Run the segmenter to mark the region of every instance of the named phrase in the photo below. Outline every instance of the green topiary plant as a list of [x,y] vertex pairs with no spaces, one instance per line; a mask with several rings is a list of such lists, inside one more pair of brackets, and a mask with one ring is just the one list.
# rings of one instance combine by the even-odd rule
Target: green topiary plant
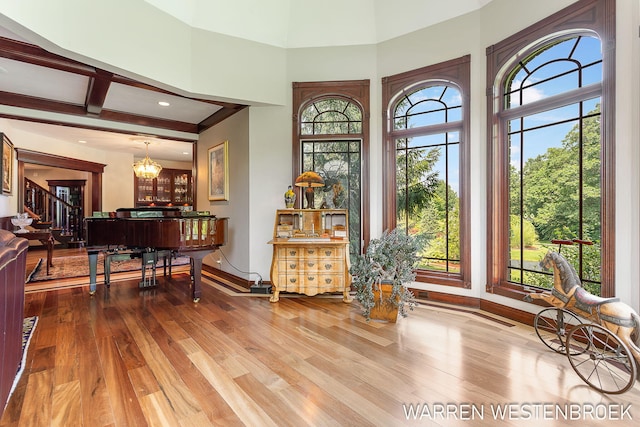
[[[395,308],[401,316],[407,317],[406,306],[411,311],[416,304],[413,293],[407,288],[406,284],[414,280],[415,276],[414,268],[419,259],[417,254],[419,247],[415,238],[396,229],[390,232],[386,230],[379,238],[371,240],[365,253],[353,256],[350,271],[352,278],[352,285],[356,292],[356,298],[361,304],[363,314],[368,321],[371,317],[371,311],[376,305],[388,308]],[[383,284],[389,284],[393,288],[389,297],[383,299],[381,291],[377,300],[373,291],[381,288]]]

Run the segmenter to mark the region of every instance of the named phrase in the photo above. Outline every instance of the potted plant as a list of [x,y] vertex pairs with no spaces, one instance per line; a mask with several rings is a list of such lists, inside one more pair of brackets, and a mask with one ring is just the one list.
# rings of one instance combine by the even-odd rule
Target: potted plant
[[396,229],[392,231],[385,231],[380,238],[371,240],[364,254],[353,256],[350,272],[353,278],[352,285],[356,292],[356,297],[362,307],[363,314],[367,320],[373,319],[384,320],[395,322],[399,313],[403,318],[407,316],[407,306],[411,311],[416,304],[413,293],[406,287],[407,283],[415,279],[414,267],[419,259],[417,252],[419,248],[415,238]]

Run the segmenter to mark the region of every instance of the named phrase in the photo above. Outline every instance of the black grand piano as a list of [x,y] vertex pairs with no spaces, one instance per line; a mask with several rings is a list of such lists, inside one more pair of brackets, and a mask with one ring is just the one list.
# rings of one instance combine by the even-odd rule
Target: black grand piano
[[144,207],[142,208],[121,208],[109,213],[95,213],[94,216],[85,218],[86,249],[89,257],[90,277],[90,295],[95,294],[98,253],[103,252],[107,255],[125,249],[130,251],[149,254],[155,251],[171,251],[191,258],[193,279],[192,288],[194,302],[198,302],[201,296],[201,280],[202,258],[227,243],[227,218],[219,218],[206,212],[184,212],[176,207]]

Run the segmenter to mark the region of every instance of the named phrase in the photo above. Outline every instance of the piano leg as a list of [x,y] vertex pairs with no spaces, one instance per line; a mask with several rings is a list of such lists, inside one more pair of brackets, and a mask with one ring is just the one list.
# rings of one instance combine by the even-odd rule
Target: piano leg
[[97,278],[96,280],[97,272],[97,263],[99,251],[87,250],[89,261],[89,270],[90,278],[89,291],[89,295],[93,296],[96,292],[96,288]]
[[190,256],[192,260],[193,285],[193,301],[197,303],[201,297],[201,281],[202,261],[205,256],[214,251],[210,249],[205,250],[184,252],[184,255]]

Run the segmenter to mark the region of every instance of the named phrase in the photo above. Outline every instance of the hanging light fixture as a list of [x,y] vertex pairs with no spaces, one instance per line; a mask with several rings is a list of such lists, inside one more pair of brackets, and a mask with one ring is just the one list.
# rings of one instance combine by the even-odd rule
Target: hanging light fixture
[[146,157],[142,160],[137,161],[133,165],[133,169],[136,177],[150,179],[157,178],[162,169],[162,166],[156,162],[150,159],[148,153],[148,146],[151,142],[145,141],[146,147]]

